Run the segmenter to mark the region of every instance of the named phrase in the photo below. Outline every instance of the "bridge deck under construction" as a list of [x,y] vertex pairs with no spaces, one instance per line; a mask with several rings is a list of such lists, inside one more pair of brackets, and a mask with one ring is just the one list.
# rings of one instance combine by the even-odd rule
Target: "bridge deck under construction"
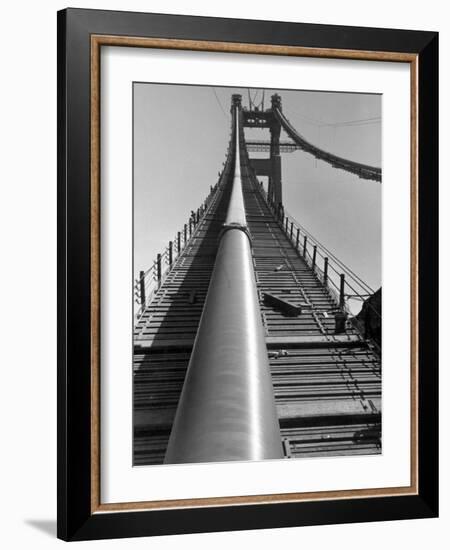
[[[348,322],[345,331],[336,334],[335,324],[336,300],[303,257],[301,249],[270,208],[245,155],[242,164],[242,179],[247,221],[251,237],[253,258],[276,404],[284,450],[286,458],[370,454],[381,453],[381,360],[371,344]],[[232,176],[228,162],[225,166],[221,179],[185,247],[178,254],[170,270],[144,310],[135,328],[134,349],[134,465],[161,464],[163,460],[214,264],[218,241],[228,206],[230,191],[229,180]],[[294,315],[283,308],[283,303],[300,306],[301,312]]]

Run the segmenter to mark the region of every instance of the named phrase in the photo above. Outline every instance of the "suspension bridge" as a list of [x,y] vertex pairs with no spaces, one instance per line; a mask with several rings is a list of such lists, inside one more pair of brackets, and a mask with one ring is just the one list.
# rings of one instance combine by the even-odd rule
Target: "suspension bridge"
[[[137,313],[134,331],[133,396],[134,465],[372,454],[381,453],[381,297],[288,214],[282,202],[281,153],[299,151],[377,184],[381,183],[381,169],[337,156],[310,143],[294,128],[282,111],[281,96],[274,94],[269,109],[251,103],[243,109],[240,95],[232,95],[230,140],[225,164],[209,194],[147,271],[141,271],[135,286]],[[246,141],[244,128],[269,129],[270,140]],[[359,299],[363,305],[360,315],[354,318],[348,306],[349,299]],[[269,152],[268,158],[251,158],[250,152]],[[268,176],[267,192],[257,178]],[[282,129],[289,139],[280,142]]]

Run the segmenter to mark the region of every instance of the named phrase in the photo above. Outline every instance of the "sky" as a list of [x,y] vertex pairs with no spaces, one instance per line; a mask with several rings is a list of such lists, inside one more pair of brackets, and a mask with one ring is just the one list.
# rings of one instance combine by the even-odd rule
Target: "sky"
[[[248,89],[242,88],[134,83],[134,274],[146,269],[188,220],[191,210],[196,210],[216,182],[224,160],[229,138],[231,94],[241,92],[243,105],[248,107]],[[381,285],[381,185],[334,168],[304,152],[297,151],[293,153],[282,153],[282,186],[285,209],[318,240],[328,248],[375,290]],[[283,113],[299,133],[314,144],[332,153],[358,162],[381,167],[381,121],[382,95],[288,90],[265,90],[265,107],[270,107],[270,96],[274,93],[281,95]],[[269,129],[245,129],[248,139],[270,139]],[[251,89],[250,93],[257,103],[262,99],[262,90]],[[281,140],[289,139],[282,129]],[[268,156],[254,153],[249,156]]]

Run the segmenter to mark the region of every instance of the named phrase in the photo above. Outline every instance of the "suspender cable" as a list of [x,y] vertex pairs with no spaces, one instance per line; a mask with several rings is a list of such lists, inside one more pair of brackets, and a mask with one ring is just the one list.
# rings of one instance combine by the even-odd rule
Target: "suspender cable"
[[164,463],[212,462],[217,461],[275,459],[283,457],[279,424],[276,411],[252,259],[251,247],[246,220],[241,177],[240,146],[241,131],[240,122],[240,105],[241,97],[236,95],[233,99],[235,165],[229,206],[203,311],[169,441]]

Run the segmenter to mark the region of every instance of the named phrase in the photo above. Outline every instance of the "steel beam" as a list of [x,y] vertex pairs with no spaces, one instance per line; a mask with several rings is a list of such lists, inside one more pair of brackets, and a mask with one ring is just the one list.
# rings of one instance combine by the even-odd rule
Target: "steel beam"
[[295,317],[299,316],[302,312],[301,306],[293,303],[279,296],[266,292],[263,293],[264,303],[267,305],[279,310],[283,312],[288,316]]
[[[276,204],[282,204],[282,198],[281,167],[280,144],[281,122],[274,116],[270,128],[271,142],[270,153],[271,171],[270,180],[270,184],[272,195],[271,200]],[[272,112],[277,108],[281,111],[281,98],[278,94],[274,94],[271,99],[272,105]]]
[[[270,152],[271,146],[271,141],[265,140],[246,140],[246,146],[248,152]],[[295,143],[291,141],[280,141],[279,144],[280,148],[280,152],[287,153],[291,153],[296,151],[301,148]]]

